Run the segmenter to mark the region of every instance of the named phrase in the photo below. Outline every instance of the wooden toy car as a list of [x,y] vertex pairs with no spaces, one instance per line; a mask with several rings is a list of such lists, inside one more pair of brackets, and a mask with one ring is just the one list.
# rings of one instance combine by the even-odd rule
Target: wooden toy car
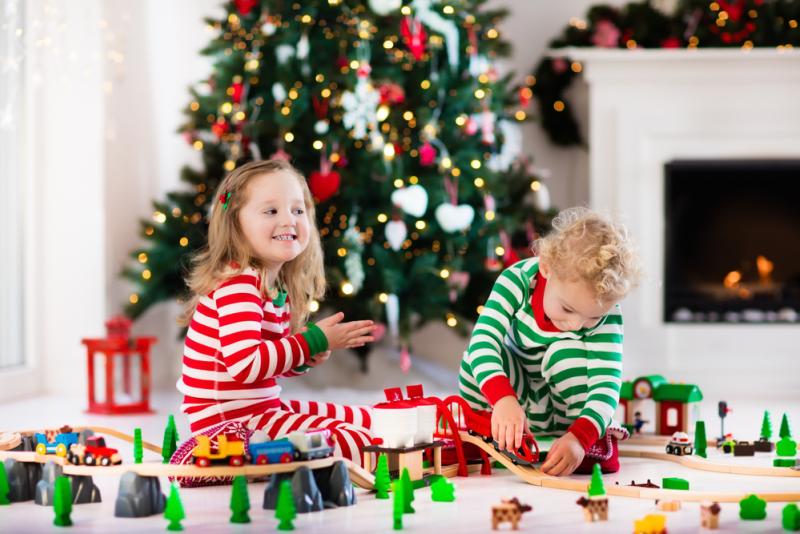
[[297,458],[301,460],[309,460],[319,458],[323,458],[333,455],[335,448],[335,441],[334,437],[329,429],[314,429],[316,430],[296,431],[288,434],[287,438],[297,450]]
[[75,432],[62,432],[55,435],[52,441],[48,440],[46,433],[35,433],[35,437],[36,445],[35,450],[38,455],[55,454],[60,457],[66,457],[69,449],[72,445],[78,443],[79,434]]
[[675,432],[666,446],[666,453],[680,456],[685,455],[691,455],[693,451],[693,447],[687,433],[683,432]]
[[106,447],[103,436],[91,436],[87,438],[85,445],[79,443],[71,445],[67,457],[67,461],[76,465],[98,465],[105,466],[122,464],[122,459],[117,449]]
[[733,448],[733,456],[754,456],[756,451],[756,447],[753,443],[746,441],[737,441]]
[[219,435],[217,439],[217,452],[212,451],[210,440],[209,436],[201,435],[196,436],[197,445],[192,453],[194,464],[200,467],[206,467],[214,463],[226,463],[232,466],[240,466],[244,464],[245,458],[244,442],[237,439],[230,440],[226,435]]
[[297,450],[287,438],[276,440],[257,443],[250,442],[248,450],[251,463],[263,465],[265,464],[284,463],[294,462]]

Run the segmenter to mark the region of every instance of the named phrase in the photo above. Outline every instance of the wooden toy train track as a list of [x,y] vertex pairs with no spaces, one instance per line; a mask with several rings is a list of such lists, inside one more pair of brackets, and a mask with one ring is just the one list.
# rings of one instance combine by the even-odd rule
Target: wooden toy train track
[[[573,491],[583,493],[587,492],[588,482],[550,476],[543,473],[537,468],[514,464],[509,458],[479,437],[462,432],[460,436],[463,441],[477,446],[506,467],[509,471],[529,484],[542,487]],[[737,492],[718,492],[657,489],[629,486],[606,486],[606,494],[643,499],[660,500],[738,502],[747,496],[747,493]],[[779,502],[794,502],[800,500],[800,491],[796,492],[758,492],[758,496],[766,501]],[[674,461],[673,458],[680,458],[666,454],[652,453],[644,454],[637,451],[620,451],[620,456],[644,457]],[[800,476],[800,472],[784,469],[788,474],[782,476]],[[717,472],[743,474],[739,471],[710,469]],[[696,465],[684,464],[688,467],[700,469]],[[781,469],[779,468],[755,468],[751,469]]]

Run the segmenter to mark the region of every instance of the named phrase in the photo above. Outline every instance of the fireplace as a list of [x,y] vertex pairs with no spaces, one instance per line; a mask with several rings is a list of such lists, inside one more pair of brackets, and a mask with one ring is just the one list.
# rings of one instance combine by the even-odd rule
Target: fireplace
[[799,320],[800,304],[800,159],[725,159],[721,160],[674,160],[665,164],[664,317],[665,322],[698,323],[791,323]]

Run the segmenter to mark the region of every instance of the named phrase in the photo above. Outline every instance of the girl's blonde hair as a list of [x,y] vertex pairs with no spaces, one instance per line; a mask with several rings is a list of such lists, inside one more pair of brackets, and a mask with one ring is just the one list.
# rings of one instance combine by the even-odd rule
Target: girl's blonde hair
[[534,253],[560,278],[570,281],[583,281],[589,284],[599,302],[615,302],[621,299],[638,284],[641,274],[640,260],[627,230],[623,225],[606,216],[584,207],[575,207],[563,210],[552,221],[553,231],[534,243]]
[[[306,215],[309,221],[309,241],[304,251],[295,258],[282,266],[277,280],[286,288],[291,304],[291,331],[296,333],[307,320],[312,300],[320,300],[324,295],[326,287],[321,243],[316,223],[314,202],[304,176],[286,160],[274,159],[263,161],[254,161],[243,165],[226,176],[218,187],[214,197],[209,223],[207,246],[193,257],[191,272],[187,280],[192,296],[183,316],[183,324],[188,324],[201,296],[209,294],[225,279],[240,273],[247,267],[252,267],[260,273],[262,295],[266,295],[268,279],[266,266],[255,256],[242,231],[239,221],[239,213],[247,201],[247,186],[256,177],[280,172],[284,172],[296,178],[303,192]],[[227,208],[223,210],[223,203],[219,197],[229,194]]]

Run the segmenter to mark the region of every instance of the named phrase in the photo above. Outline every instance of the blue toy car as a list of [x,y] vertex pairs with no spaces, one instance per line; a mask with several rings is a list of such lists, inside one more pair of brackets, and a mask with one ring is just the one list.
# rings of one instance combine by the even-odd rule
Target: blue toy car
[[35,433],[36,447],[36,453],[40,455],[55,454],[60,457],[66,457],[68,451],[71,445],[78,443],[79,438],[79,434],[75,432],[64,432],[56,435],[53,441],[48,441],[45,433]]
[[249,452],[252,463],[264,465],[264,464],[287,463],[294,461],[297,457],[297,451],[294,446],[287,438],[277,440],[249,444]]

